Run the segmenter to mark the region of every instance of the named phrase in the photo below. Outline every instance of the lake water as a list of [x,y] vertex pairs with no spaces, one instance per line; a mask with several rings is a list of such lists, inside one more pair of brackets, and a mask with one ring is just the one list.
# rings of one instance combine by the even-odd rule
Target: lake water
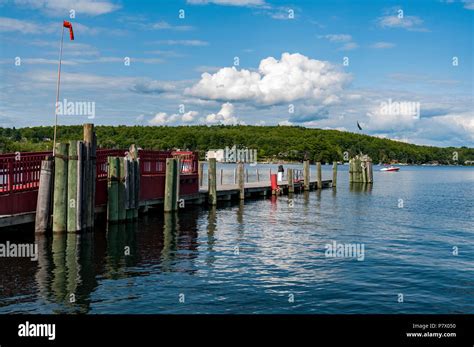
[[[31,225],[0,234],[0,242],[37,243],[41,252],[38,261],[21,258],[0,258],[0,313],[71,313],[75,312],[100,313],[474,313],[474,169],[466,167],[402,167],[399,173],[374,172],[375,183],[371,189],[363,186],[349,186],[347,166],[339,166],[338,190],[329,189],[281,197],[220,204],[217,208],[190,207],[175,216],[165,217],[157,208],[135,223],[110,226],[109,230],[101,223],[94,233],[35,237]],[[326,245],[335,244],[363,246],[363,258],[326,256]],[[257,167],[262,173],[261,179],[268,179],[268,165],[249,166],[249,177]],[[323,179],[331,179],[331,167],[323,166]]]

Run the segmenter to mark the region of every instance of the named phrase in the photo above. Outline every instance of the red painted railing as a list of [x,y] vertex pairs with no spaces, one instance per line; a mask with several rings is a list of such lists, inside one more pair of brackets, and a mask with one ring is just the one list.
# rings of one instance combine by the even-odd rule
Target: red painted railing
[[[41,161],[53,152],[29,152],[27,153],[0,154],[0,215],[13,214],[35,211],[36,207],[37,192],[40,179]],[[140,170],[141,175],[140,182],[140,200],[151,200],[162,199],[164,195],[164,185],[166,165],[166,159],[175,156],[179,156],[181,160],[181,178],[180,195],[184,196],[199,193],[197,168],[198,164],[197,152],[181,152],[145,150],[139,150]],[[107,201],[107,156],[125,156],[126,150],[98,149],[96,156],[97,173],[96,178],[96,205],[104,205]]]

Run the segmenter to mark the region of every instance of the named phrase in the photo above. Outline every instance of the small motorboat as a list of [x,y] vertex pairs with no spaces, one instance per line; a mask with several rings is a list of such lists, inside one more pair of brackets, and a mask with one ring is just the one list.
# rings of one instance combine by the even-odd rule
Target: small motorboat
[[388,167],[384,167],[379,170],[381,171],[394,172],[399,171],[400,168],[399,167],[389,166]]

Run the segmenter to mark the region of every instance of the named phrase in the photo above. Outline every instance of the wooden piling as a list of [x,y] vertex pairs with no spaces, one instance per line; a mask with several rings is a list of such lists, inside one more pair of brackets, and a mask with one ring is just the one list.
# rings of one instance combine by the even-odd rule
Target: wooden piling
[[244,172],[245,174],[244,168],[244,164],[243,162],[239,162],[237,165],[238,186],[239,190],[239,196],[240,200],[244,200],[245,198],[245,181]]
[[204,162],[200,161],[199,160],[198,170],[199,184],[200,188],[203,184],[203,175],[204,171],[203,170]]
[[259,171],[257,167],[256,172],[256,176],[257,182],[261,182],[260,181]]
[[126,218],[126,208],[125,201],[126,203],[125,180],[125,165],[126,165],[124,157],[118,157],[119,163],[119,168],[118,172],[119,176],[118,185],[118,220],[123,222]]
[[361,169],[362,183],[367,183],[367,165],[366,161],[362,160],[361,163]]
[[216,159],[214,158],[210,158],[208,162],[208,194],[209,204],[212,205],[217,205],[217,197],[216,176]]
[[373,183],[373,171],[372,162],[371,158],[368,158],[367,165],[367,182],[369,183]]
[[167,158],[166,161],[165,187],[164,200],[164,212],[171,212],[176,211],[178,207],[177,203],[178,199],[176,195],[177,192],[176,187],[177,184],[176,179],[178,167],[176,158]]
[[134,201],[133,183],[134,179],[133,174],[133,162],[128,155],[124,159],[124,177],[125,199],[125,219],[128,221],[134,219],[133,213]]
[[53,210],[53,232],[65,232],[67,229],[67,203],[68,159],[69,144],[65,143],[56,143],[54,162],[55,160],[54,181]]
[[68,177],[67,194],[67,232],[77,232],[77,209],[78,201],[77,203],[78,175],[78,141],[74,140],[69,141]]
[[107,214],[107,218],[109,222],[118,222],[118,209],[119,207],[118,202],[118,197],[119,193],[118,190],[119,168],[119,161],[117,157],[108,157],[108,199]]
[[94,125],[89,123],[83,125],[84,157],[84,173],[83,192],[84,190],[83,209],[84,213],[83,224],[86,228],[90,228],[94,225],[95,209],[95,190],[96,176],[95,174],[96,170],[95,166],[96,162],[95,154],[96,156]]
[[97,169],[96,164],[96,157],[97,139],[95,131],[92,136],[92,140],[90,154],[90,191],[91,191],[89,199],[90,212],[90,216],[88,218],[88,227],[93,228],[95,224],[95,208],[96,202],[95,204],[96,190],[96,173]]
[[293,169],[289,168],[290,169],[287,169],[288,188],[288,193],[294,193],[294,180]]
[[351,184],[354,180],[353,173],[353,160],[352,157],[349,161],[349,181]]
[[310,189],[310,171],[309,160],[305,160],[303,163],[304,185],[304,189],[305,191],[309,191]]
[[220,169],[220,185],[223,185],[223,169]]
[[336,187],[337,185],[337,162],[333,162],[333,172],[332,183],[332,187]]
[[317,162],[316,164],[317,174],[317,189],[322,189],[322,175],[321,162]]
[[133,161],[134,171],[134,219],[138,218],[139,211],[140,193],[140,165],[138,157],[138,152],[137,154],[137,158]]
[[84,183],[85,179],[84,162],[84,143],[81,141],[77,141],[77,174],[76,205],[76,231],[79,231],[83,229],[84,215],[85,210],[84,209]]
[[50,225],[50,219],[52,211],[52,198],[53,188],[52,184],[53,180],[54,162],[52,161],[52,157],[48,157],[41,162],[41,168],[39,185],[37,201],[35,225],[35,233],[46,233]]

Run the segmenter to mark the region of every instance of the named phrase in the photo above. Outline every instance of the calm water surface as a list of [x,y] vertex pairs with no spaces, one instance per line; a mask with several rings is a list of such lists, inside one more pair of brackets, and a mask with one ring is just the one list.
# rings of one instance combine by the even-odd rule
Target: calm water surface
[[[164,217],[157,208],[135,223],[110,226],[101,223],[95,232],[79,235],[58,235],[35,238],[32,226],[22,227],[0,235],[0,242],[37,242],[41,254],[37,262],[22,258],[0,258],[0,313],[245,313],[474,313],[474,169],[465,167],[402,167],[399,173],[374,172],[375,185],[370,189],[359,186],[349,187],[347,168],[339,166],[338,190],[331,189],[294,195],[292,203],[287,196],[249,201],[222,204],[215,208],[198,207],[188,208],[177,215]],[[324,245],[332,242],[364,244],[365,256],[363,262],[353,258],[326,258]],[[262,180],[268,177],[268,166],[258,165]],[[324,167],[323,179],[331,179],[331,167]],[[249,181],[255,180],[255,167],[249,167]],[[226,173],[232,174],[232,167],[225,165]],[[68,303],[72,292],[77,302]],[[403,294],[404,303],[398,303],[399,294]],[[458,255],[453,255],[453,247],[458,247]]]

